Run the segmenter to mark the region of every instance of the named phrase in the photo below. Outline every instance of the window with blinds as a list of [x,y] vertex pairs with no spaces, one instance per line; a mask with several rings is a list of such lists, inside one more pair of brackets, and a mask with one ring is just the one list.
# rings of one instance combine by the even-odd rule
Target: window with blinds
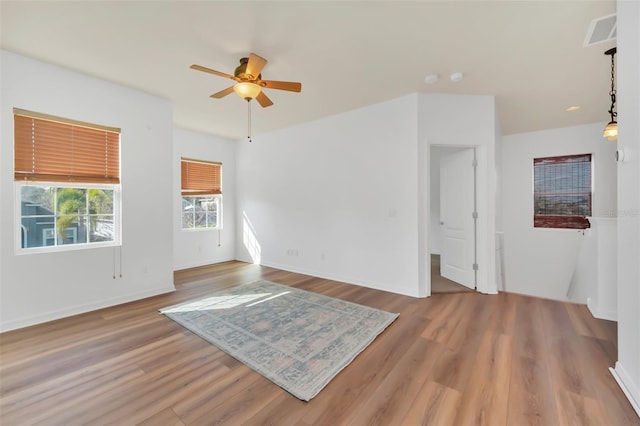
[[589,228],[590,224],[586,218],[592,214],[592,154],[581,154],[573,155],[539,158],[535,158],[533,162],[534,182],[534,227],[549,228],[582,229]]
[[196,159],[182,158],[181,165],[182,224],[182,229],[186,230],[209,229],[220,229],[222,222],[222,206],[221,163]]
[[221,168],[222,164],[218,162],[210,162],[192,159],[181,158],[181,170],[182,192],[182,196],[195,195],[215,195],[222,194],[221,189]]
[[15,180],[58,182],[72,182],[118,184],[120,177],[120,130],[22,110],[15,109],[14,114],[14,172]]
[[120,244],[120,133],[118,129],[14,108],[14,178],[16,185],[16,193],[21,202],[16,208],[16,215],[20,230],[16,245],[19,251],[37,252],[73,249]]

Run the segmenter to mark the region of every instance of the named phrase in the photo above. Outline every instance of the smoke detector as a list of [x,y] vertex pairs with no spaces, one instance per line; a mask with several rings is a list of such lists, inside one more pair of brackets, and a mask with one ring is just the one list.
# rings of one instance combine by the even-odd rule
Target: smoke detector
[[450,78],[452,82],[457,82],[455,83],[462,81],[464,77],[464,74],[461,72],[456,72],[451,74]]
[[426,84],[435,84],[439,79],[439,75],[437,74],[429,74],[431,75],[427,75],[424,80]]

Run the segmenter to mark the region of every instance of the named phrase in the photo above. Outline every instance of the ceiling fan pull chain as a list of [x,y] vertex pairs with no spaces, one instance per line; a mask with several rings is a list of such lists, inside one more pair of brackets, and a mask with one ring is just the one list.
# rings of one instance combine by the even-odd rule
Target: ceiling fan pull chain
[[247,99],[248,107],[248,138],[249,142],[252,142],[251,135],[251,110],[250,99]]

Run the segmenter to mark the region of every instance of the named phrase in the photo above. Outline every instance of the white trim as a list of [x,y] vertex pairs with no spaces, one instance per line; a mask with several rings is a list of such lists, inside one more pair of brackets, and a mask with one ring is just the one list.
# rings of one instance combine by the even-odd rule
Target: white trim
[[617,313],[613,311],[604,311],[599,309],[593,298],[589,297],[587,299],[587,306],[589,310],[594,318],[602,319],[612,321],[617,321]]
[[616,361],[615,368],[609,368],[609,370],[627,398],[639,417],[640,417],[640,401],[636,401],[633,396],[634,395],[640,396],[640,391],[633,382],[628,374],[625,369],[619,361]]
[[[495,227],[491,227],[491,221],[495,221],[495,215],[490,210],[490,198],[491,190],[489,182],[490,174],[488,152],[488,147],[484,145],[463,145],[430,143],[426,141],[429,153],[426,165],[420,163],[419,167],[430,167],[431,155],[431,147],[458,149],[470,148],[476,150],[476,159],[478,163],[476,170],[476,188],[477,194],[476,209],[478,213],[476,241],[478,270],[477,274],[476,291],[485,294],[498,294],[498,286],[496,281],[495,252]],[[431,202],[430,181],[426,183],[427,203],[426,214],[418,220],[425,221],[424,225],[426,229],[430,228],[431,216],[430,208]],[[429,250],[426,250],[425,259],[427,289],[421,286],[420,291],[427,290],[427,296],[431,296],[430,281],[430,275],[431,267]],[[424,238],[429,238],[427,230]],[[428,175],[422,178],[428,179]]]
[[175,291],[175,287],[172,285],[113,298],[94,303],[79,305],[38,315],[0,323],[0,333],[30,326],[89,312],[147,298],[150,297],[168,293]]
[[[50,253],[79,250],[84,250],[105,247],[117,247],[122,245],[122,235],[121,231],[122,217],[122,211],[121,207],[122,197],[122,190],[120,184],[95,184],[81,183],[13,181],[14,189],[14,239],[13,243],[15,255],[28,255],[40,253]],[[22,217],[22,188],[27,186],[42,187],[71,188],[88,189],[103,189],[113,191],[113,213],[114,239],[110,241],[77,243],[48,246],[38,246],[22,248],[22,236],[23,232]],[[93,215],[88,212],[82,215],[89,217]],[[52,215],[55,219],[56,214]]]
[[[218,258],[214,259],[209,259],[201,260],[185,263],[178,265],[174,265],[174,272],[176,271],[206,266],[237,260],[233,257]],[[251,261],[247,263],[252,263]]]
[[[388,283],[380,283],[367,280],[362,280],[353,277],[330,274],[326,274],[316,270],[296,267],[262,260],[259,264],[262,266],[273,268],[280,270],[321,278],[348,284],[356,285],[382,291],[418,298],[425,297],[417,294],[417,291],[412,293],[389,288]],[[253,264],[254,262],[242,259],[235,259]]]
[[[180,230],[186,232],[212,231],[215,230],[219,231],[223,229],[223,201],[222,194],[212,194],[210,195],[182,195],[180,199]],[[216,205],[216,226],[210,227],[195,227],[183,228],[184,211],[184,207],[183,203],[185,198],[189,198],[206,199],[210,198],[214,200]],[[195,215],[195,209],[194,212]]]

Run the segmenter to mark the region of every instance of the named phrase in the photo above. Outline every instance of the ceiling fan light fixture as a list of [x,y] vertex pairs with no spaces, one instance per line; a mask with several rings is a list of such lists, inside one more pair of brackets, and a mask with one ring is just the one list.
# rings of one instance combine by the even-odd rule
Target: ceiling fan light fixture
[[233,86],[233,90],[243,99],[248,100],[254,99],[258,96],[261,91],[261,87],[258,84],[250,82],[239,82]]
[[605,137],[610,141],[614,141],[617,139],[618,133],[618,126],[616,121],[610,121],[607,125],[603,133],[603,137]]

